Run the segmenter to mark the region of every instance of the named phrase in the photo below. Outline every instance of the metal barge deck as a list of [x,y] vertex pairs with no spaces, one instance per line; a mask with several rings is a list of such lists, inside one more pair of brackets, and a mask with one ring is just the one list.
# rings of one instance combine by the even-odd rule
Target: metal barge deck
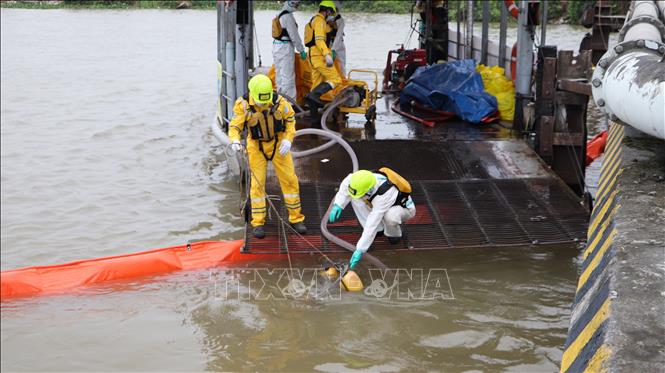
[[[381,236],[375,240],[372,250],[413,250],[511,246],[571,243],[585,240],[589,213],[574,193],[558,178],[525,141],[514,137],[511,130],[498,124],[476,125],[453,119],[439,123],[432,129],[410,121],[388,110],[393,97],[386,96],[379,100],[375,127],[365,127],[362,116],[349,115],[348,123],[337,129],[355,150],[361,168],[370,169],[389,166],[407,178],[414,188],[413,198],[419,212],[404,227],[405,239],[397,245],[391,245]],[[327,151],[295,161],[300,182],[301,200],[309,233],[302,238],[279,221],[278,217],[270,216],[266,224],[267,238],[259,240],[252,237],[250,225],[246,230],[244,253],[287,253],[315,251],[313,245],[325,252],[342,252],[346,250],[326,240],[321,234],[320,222],[340,182],[351,170],[351,160],[341,147],[336,146]],[[355,243],[362,231],[350,207],[345,209],[339,222],[327,225],[331,232],[348,242]],[[281,195],[276,178],[270,169],[266,187],[268,194],[276,197]],[[295,143],[297,149],[306,149],[320,144],[323,140],[299,137]],[[271,199],[285,217],[286,212],[280,198]]]

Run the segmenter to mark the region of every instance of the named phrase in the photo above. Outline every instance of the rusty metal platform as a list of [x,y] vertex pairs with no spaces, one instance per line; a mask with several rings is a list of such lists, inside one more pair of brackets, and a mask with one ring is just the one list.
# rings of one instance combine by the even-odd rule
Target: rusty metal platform
[[[414,189],[413,197],[417,210],[417,215],[403,226],[405,240],[396,245],[390,245],[385,237],[379,237],[374,241],[373,250],[402,250],[513,246],[523,245],[565,243],[585,240],[587,215],[567,188],[556,180],[549,178],[501,180],[439,181],[416,181],[412,183]],[[302,183],[301,196],[308,232],[304,239],[325,252],[344,252],[343,248],[329,242],[321,235],[319,224],[322,216],[335,193],[336,184],[326,183]],[[247,248],[250,253],[285,253],[287,249],[291,252],[314,251],[309,244],[281,224],[273,217],[266,226],[267,238],[260,240],[252,238],[248,230]],[[328,225],[331,232],[349,242],[355,243],[362,232],[350,206],[342,214],[340,221]],[[282,216],[286,216],[286,212],[280,201],[276,199],[275,203],[281,211]]]
[[[512,137],[510,130],[498,125],[475,125],[453,120],[429,128],[406,120],[388,109],[388,98],[377,101],[378,113],[375,127],[366,127],[363,116],[350,115],[343,126],[330,125],[333,129],[341,132],[356,153],[361,168],[376,169],[382,166],[391,167],[409,180],[414,188],[413,197],[418,214],[403,227],[405,239],[397,245],[390,245],[385,237],[377,237],[371,250],[408,250],[511,246],[576,242],[586,238],[588,213],[579,202],[579,198],[558,178],[524,141]],[[325,252],[346,251],[324,239],[320,231],[320,221],[335,193],[340,181],[351,171],[351,162],[348,155],[338,145],[329,150],[307,158],[294,160],[300,183],[301,199],[308,232],[305,239]],[[245,250],[250,253],[278,253],[315,251],[273,215],[266,223],[266,238],[259,240],[251,237],[251,226],[246,229]],[[354,245],[362,232],[350,206],[344,210],[340,221],[328,226],[330,231]],[[312,147],[324,142],[318,138],[299,137],[293,146],[300,150]],[[271,196],[281,196],[275,175],[270,167],[266,188]],[[283,217],[287,215],[279,197],[274,202]]]
[[[414,188],[413,197],[417,207],[417,215],[404,226],[405,239],[397,245],[389,245],[385,237],[377,237],[371,250],[408,250],[511,246],[538,244],[569,243],[585,239],[588,213],[579,203],[579,198],[572,193],[565,184],[555,177],[524,142],[508,138],[490,141],[421,139],[407,140],[359,140],[350,142],[363,168],[374,169],[384,165],[395,169],[411,181]],[[305,239],[325,252],[340,252],[346,250],[327,241],[321,234],[319,224],[340,182],[351,170],[351,163],[347,154],[337,146],[330,150],[305,159],[296,160],[296,169],[300,179],[302,204],[308,230]],[[277,253],[314,251],[311,246],[272,216],[266,224],[267,237],[262,240],[253,238],[249,226],[246,232],[246,251],[250,253]],[[350,206],[344,210],[340,221],[329,225],[330,232],[354,244],[362,233]],[[281,196],[275,175],[269,170],[268,193],[275,196]],[[297,141],[297,147],[304,148],[314,146],[319,140],[306,139]],[[272,200],[281,212],[281,216],[287,216],[279,197]]]

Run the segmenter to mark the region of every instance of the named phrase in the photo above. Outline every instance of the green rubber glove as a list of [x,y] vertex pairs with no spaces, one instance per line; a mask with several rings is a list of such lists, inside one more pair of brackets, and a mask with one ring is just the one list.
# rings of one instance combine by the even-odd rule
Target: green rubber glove
[[300,54],[301,61],[302,60],[306,60],[307,58],[307,53],[305,51],[301,51]]
[[335,50],[333,48],[332,53],[332,58],[334,62],[336,58],[336,56],[337,54]]
[[363,255],[363,252],[358,250],[355,250],[351,258],[350,262],[349,269],[353,269],[361,259]]
[[329,222],[332,223],[339,219],[341,215],[343,209],[339,206],[335,204],[333,207],[329,216]]

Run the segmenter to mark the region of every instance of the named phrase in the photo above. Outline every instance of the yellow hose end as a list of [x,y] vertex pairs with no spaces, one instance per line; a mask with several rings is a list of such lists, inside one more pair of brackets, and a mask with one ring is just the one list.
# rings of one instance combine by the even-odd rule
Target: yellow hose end
[[349,270],[344,276],[341,281],[340,287],[347,291],[351,292],[355,292],[362,291],[364,287],[362,281],[355,271]]
[[339,271],[334,267],[326,267],[321,273],[321,275],[328,278],[332,280],[336,279],[339,275]]

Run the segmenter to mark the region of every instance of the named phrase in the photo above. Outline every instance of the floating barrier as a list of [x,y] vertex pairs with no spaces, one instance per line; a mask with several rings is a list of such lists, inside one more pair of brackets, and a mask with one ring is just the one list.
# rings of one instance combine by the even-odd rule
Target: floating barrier
[[259,259],[256,255],[248,256],[240,253],[240,249],[243,244],[242,240],[216,242],[212,241],[200,242],[130,254],[78,261],[62,264],[43,266],[35,266],[12,270],[2,271],[0,275],[1,300],[4,301],[11,297],[27,296],[45,293],[56,293],[81,286],[101,283],[114,280],[128,279],[161,274],[183,270],[191,270],[214,267],[223,264],[236,263]]

